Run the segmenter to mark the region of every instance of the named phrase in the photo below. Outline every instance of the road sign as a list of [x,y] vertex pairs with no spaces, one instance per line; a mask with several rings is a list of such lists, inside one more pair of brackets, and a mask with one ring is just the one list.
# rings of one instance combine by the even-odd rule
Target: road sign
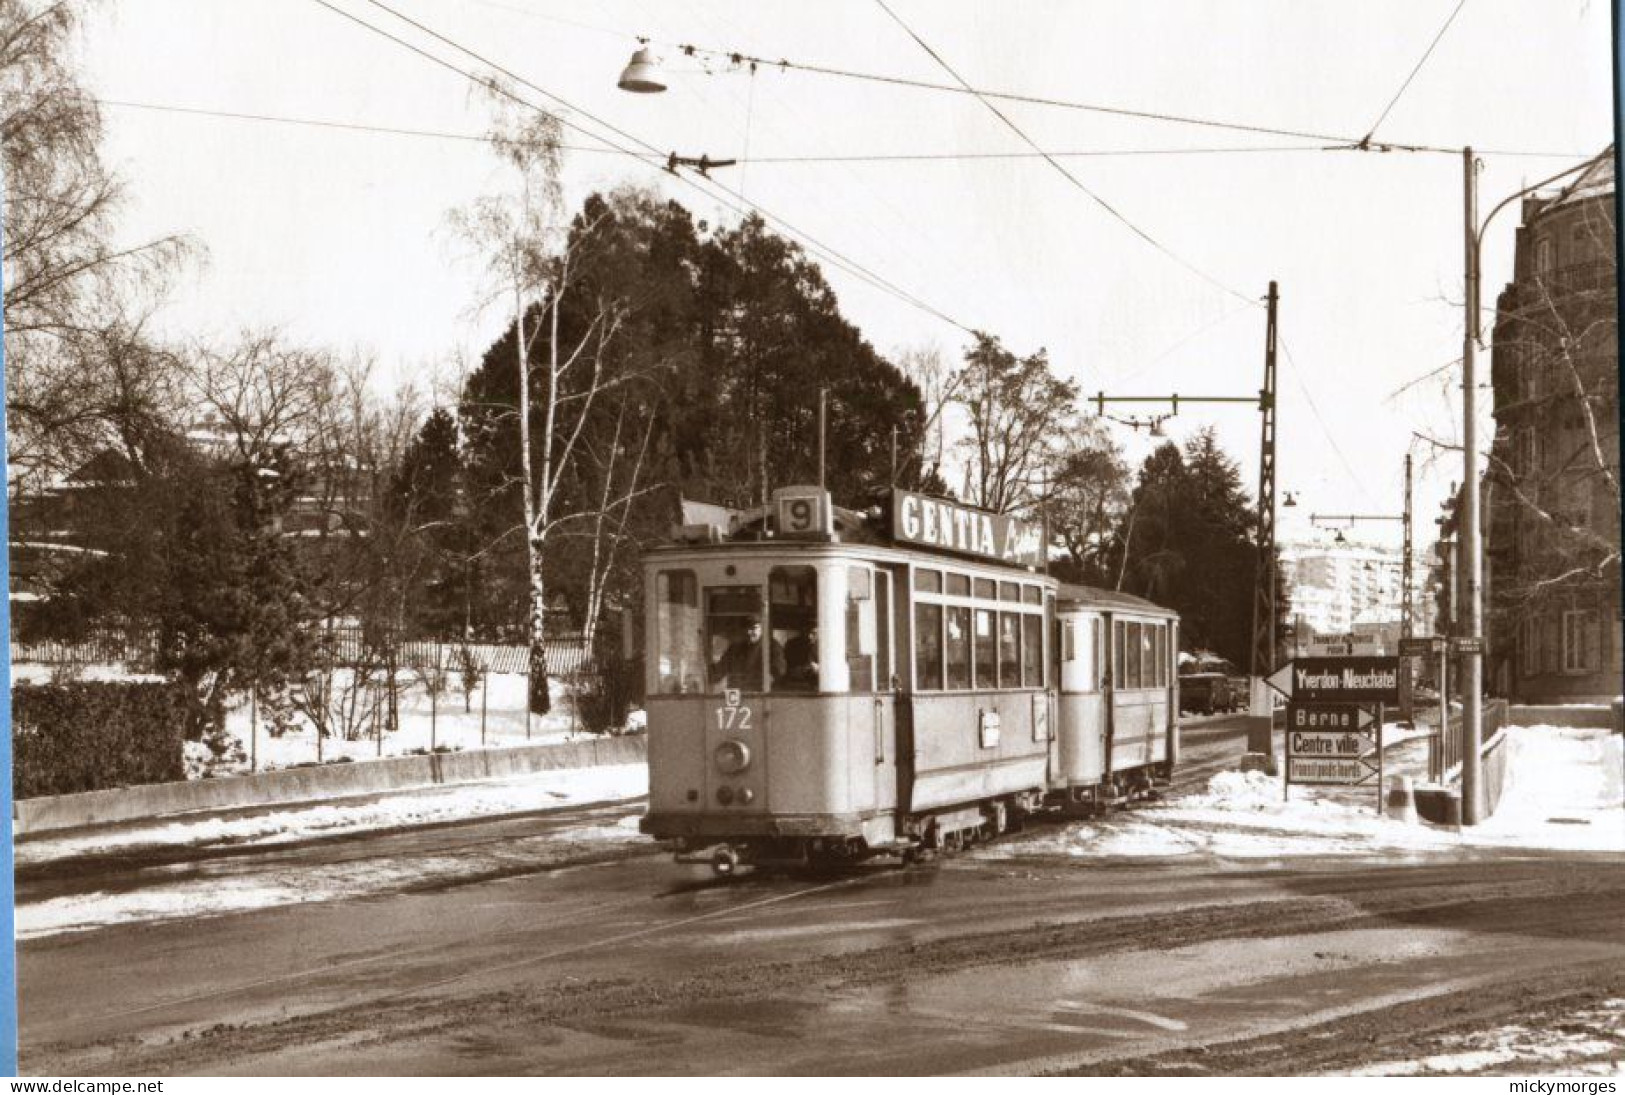
[[1445,646],[1445,639],[1441,636],[1428,636],[1426,637],[1401,639],[1399,645],[1399,653],[1401,657],[1422,656],[1429,656],[1444,652]]
[[1361,785],[1378,778],[1378,770],[1375,766],[1356,758],[1288,758],[1288,782],[1295,784],[1308,784]]
[[1265,679],[1265,683],[1283,696],[1290,700],[1293,694],[1291,674],[1294,663],[1290,660]]
[[1484,651],[1484,639],[1480,636],[1462,636],[1451,639],[1451,646],[1454,652],[1460,654],[1473,654],[1482,655]]
[[1375,713],[1370,709],[1357,704],[1337,704],[1292,702],[1287,705],[1287,731],[1322,731],[1336,733],[1352,733],[1367,732],[1375,724]]
[[1304,701],[1397,703],[1399,686],[1398,658],[1393,656],[1356,656],[1333,658],[1296,658],[1266,680],[1289,699]]

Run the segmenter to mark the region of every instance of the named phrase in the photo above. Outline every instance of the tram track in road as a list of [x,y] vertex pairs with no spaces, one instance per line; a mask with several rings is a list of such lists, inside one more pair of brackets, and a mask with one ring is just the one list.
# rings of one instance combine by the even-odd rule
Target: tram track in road
[[[617,947],[642,943],[662,934],[730,920],[805,897],[852,886],[860,879],[848,876],[805,885],[805,880],[778,877],[741,886],[738,881],[697,877],[679,879],[651,893],[639,889],[633,896],[583,905],[571,904],[543,924],[490,932],[473,939],[454,938],[406,947],[377,947],[366,953],[312,962],[300,968],[146,1002],[139,1005],[88,1014],[76,1008],[58,1022],[29,1029],[25,1039],[49,1054],[75,1032],[136,1028],[151,1032],[142,1042],[153,1046],[257,1023],[284,1024],[298,1019],[300,1000],[310,1001],[315,1016],[326,1014],[320,1003],[337,995],[353,997],[359,1006],[415,1008],[423,995]],[[594,935],[590,928],[628,923],[636,926]],[[511,903],[521,908],[546,907],[546,898]],[[589,938],[558,941],[580,932],[585,924]],[[32,956],[26,947],[22,956],[25,965]],[[616,867],[608,861],[590,866]],[[562,870],[577,873],[580,864]]]
[[[514,1055],[495,1058],[508,1072],[550,1071],[548,1047],[581,1035],[604,1050],[602,1039],[653,1037],[673,1055],[643,1061],[649,1071],[714,1072],[717,1058],[680,1054],[716,1034],[698,1016],[745,1015],[753,1008],[820,1009],[816,1001],[919,998],[921,1012],[837,1012],[834,1021],[877,1025],[867,1044],[922,1037],[909,1023],[976,1004],[950,1004],[933,985],[1020,984],[1023,970],[1063,970],[1076,963],[1133,964],[1133,954],[1223,954],[1225,946],[1276,946],[1281,939],[1308,940],[1310,966],[1359,969],[1372,983],[1370,1006],[1387,1006],[1404,966],[1343,955],[1340,941],[1381,935],[1436,940],[1418,954],[1448,963],[1450,949],[1476,937],[1503,940],[1507,952],[1530,953],[1501,980],[1515,982],[1545,954],[1592,955],[1600,968],[1625,969],[1616,909],[1625,891],[1625,869],[1533,861],[1498,865],[1444,864],[1421,867],[1337,866],[1293,873],[1116,869],[1104,888],[1097,872],[959,859],[937,870],[862,872],[815,886],[784,878],[674,883],[666,893],[689,900],[648,922],[548,938],[546,930],[487,937],[476,949],[453,946],[382,984],[321,983],[300,994],[282,982],[276,1006],[210,1023],[154,1013],[142,1017],[140,1041],[105,1040],[44,1045],[36,1032],[25,1032],[25,1058],[31,1070],[70,1071],[95,1066],[121,1073],[320,1070],[457,1071],[451,1048],[472,1039]],[[800,1026],[776,1057],[765,1043],[731,1066],[758,1071],[795,1070],[822,1036],[815,1026]],[[1145,1030],[1112,1056],[1169,1051],[1164,1031]],[[973,1058],[941,1058],[912,1066],[925,1072],[975,1067]],[[1308,1026],[1314,1017],[1302,1007],[1277,1014],[1279,1024]],[[636,900],[605,905],[599,924],[621,919]],[[625,1068],[604,1056],[572,1067]],[[827,1071],[857,1067],[853,1059],[830,1057]],[[1033,1030],[1056,1034],[1054,1021],[1034,1019]],[[408,1046],[414,1057],[390,1057]]]
[[[579,827],[614,824],[643,806],[645,797],[375,829],[320,833],[300,838],[175,846],[154,844],[113,851],[96,851],[18,865],[14,875],[18,905],[89,892],[122,892],[159,882],[171,884],[192,879],[248,875],[268,871],[355,866],[417,856],[474,856],[482,851],[530,840],[545,840]],[[636,844],[617,848],[615,858],[655,851]]]

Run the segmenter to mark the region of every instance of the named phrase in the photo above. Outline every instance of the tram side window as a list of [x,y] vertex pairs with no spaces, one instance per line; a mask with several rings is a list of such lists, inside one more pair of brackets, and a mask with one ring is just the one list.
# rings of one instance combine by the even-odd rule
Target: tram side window
[[1020,652],[1021,630],[1021,617],[1015,613],[1001,612],[998,616],[998,658],[999,680],[1001,687],[1012,688],[1021,686],[1021,663]]
[[1147,641],[1151,644],[1151,654],[1154,665],[1154,673],[1153,686],[1160,688],[1167,686],[1166,633],[1165,624],[1148,627]]
[[998,687],[997,668],[997,637],[995,631],[995,612],[985,609],[975,609],[973,614],[975,627],[974,639],[975,687],[985,689]]
[[871,571],[862,567],[848,567],[847,572],[847,595],[845,619],[846,643],[846,656],[849,672],[850,690],[854,692],[872,692],[874,688],[876,601],[874,594]]
[[1141,626],[1141,641],[1142,687],[1151,688],[1160,685],[1159,676],[1160,672],[1157,664],[1155,638],[1156,626],[1151,624],[1145,624]]
[[1071,661],[1077,656],[1075,644],[1076,627],[1075,622],[1069,620],[1061,622],[1061,660],[1066,661]]
[[967,607],[949,605],[946,609],[946,642],[945,646],[946,684],[947,689],[968,689],[972,687],[971,668],[971,610]]
[[1105,667],[1105,647],[1102,640],[1102,620],[1094,617],[1091,621],[1091,629],[1090,642],[1091,646],[1092,674],[1090,690],[1098,690],[1103,682]]
[[1043,617],[1035,614],[1024,614],[1020,619],[1022,634],[1022,683],[1024,687],[1036,688],[1044,686],[1043,631]]
[[875,608],[877,636],[877,655],[876,670],[879,677],[878,687],[889,690],[895,688],[895,671],[892,655],[892,620],[891,573],[877,569],[874,573],[876,585]]
[[656,601],[656,689],[659,694],[699,693],[702,688],[707,664],[696,577],[691,570],[661,571],[657,577]]
[[940,690],[943,686],[943,645],[942,636],[943,614],[942,606],[933,604],[916,604],[914,621],[916,668],[916,688],[920,690]]
[[1122,685],[1125,689],[1135,689],[1141,687],[1142,654],[1141,641],[1141,625],[1137,622],[1127,622],[1126,627],[1126,646],[1127,658]]
[[770,639],[779,652],[774,654],[770,682],[773,691],[814,692],[820,689],[817,571],[813,566],[776,566],[771,569],[769,578],[771,626]]
[[706,629],[708,653],[708,690],[714,692],[729,688],[760,692],[766,688],[766,673],[783,673],[784,657],[781,645],[767,637],[761,589],[755,584],[706,588]]
[[1112,680],[1113,687],[1117,689],[1128,687],[1125,675],[1125,625],[1121,620],[1113,621]]

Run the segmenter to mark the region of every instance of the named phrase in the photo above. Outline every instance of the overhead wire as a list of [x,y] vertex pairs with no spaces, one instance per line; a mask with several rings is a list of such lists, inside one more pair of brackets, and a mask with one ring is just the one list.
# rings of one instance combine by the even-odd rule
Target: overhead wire
[[[717,200],[714,190],[726,195],[732,200],[731,208],[743,215],[742,206],[748,207],[845,271],[968,334],[975,334],[974,329],[970,327],[819,240],[769,209],[709,177],[680,174],[676,177],[692,188]],[[574,111],[622,138],[658,155],[660,151],[649,143],[579,107],[553,92],[517,74],[379,0],[365,0],[371,5],[462,53],[503,76],[542,95],[567,110]],[[327,0],[314,0],[321,5],[331,7]],[[477,76],[465,73],[469,78],[478,80]],[[526,102],[531,109],[542,109]],[[599,135],[599,140],[611,143]]]
[[[741,164],[765,165],[991,161],[1038,159],[1046,155],[1062,158],[1091,158],[1347,151],[1340,147],[1298,145],[1294,146],[1258,146],[1146,148],[984,152],[867,153],[729,157]],[[486,144],[492,143],[489,135],[283,115],[88,96],[84,98],[106,107],[337,130]],[[610,146],[561,145],[561,150],[620,155],[657,162],[657,155]]]
[[[578,107],[554,93],[518,75],[377,0],[367,2],[507,78],[588,119],[621,138],[647,150],[647,159],[574,122],[545,109],[491,80],[464,69],[326,0],[311,0],[318,5],[471,82],[533,110],[557,117],[561,124],[596,141],[655,166],[664,166],[666,156],[653,146]],[[748,206],[838,268],[966,333],[974,333],[974,329],[841,254],[754,201],[742,200],[738,194],[707,177],[704,181],[735,200],[731,207],[743,215],[741,205]],[[693,176],[679,173],[676,178],[714,200],[722,200]]]
[[[1239,299],[1256,304],[1253,298],[1212,276],[1173,251],[1149,234],[1085,184],[1055,158],[1046,154],[1042,158],[1074,186],[1145,242],[1209,284]],[[950,64],[888,6],[885,0],[875,0],[876,4],[925,52],[968,91],[971,86]],[[978,93],[972,92],[982,104],[1034,151],[1042,152],[1037,143],[1003,111]]]
[[[1335,145],[1337,151],[1404,152],[1459,155],[1460,148],[1421,143],[1393,141],[1373,142],[1366,138],[1154,110],[1140,109],[953,84],[754,55],[745,52],[673,42],[659,42],[662,47],[675,49],[688,56],[717,58],[741,68],[747,65],[879,83],[909,88],[973,96],[1016,103],[1264,135],[1297,138]],[[1582,158],[1583,153],[1496,149],[1474,150],[1478,155],[1524,156],[1543,158]],[[628,34],[627,38],[647,39]]]
[[1435,35],[1428,47],[1377,119],[1369,128],[1361,144],[1369,144],[1377,129],[1381,126],[1422,68],[1465,5],[1466,0],[1458,0],[1456,6]]
[[[1179,147],[983,152],[863,153],[729,157],[741,164],[770,165],[1009,161],[1040,159],[1046,155],[1058,158],[1114,158],[1343,152],[1351,150],[1347,146],[1297,145],[1264,145],[1256,146]],[[489,135],[293,116],[91,96],[83,97],[104,107],[368,133],[484,144],[492,143]],[[655,154],[614,147],[563,144],[560,150],[625,156],[657,162]],[[1505,152],[1500,155],[1590,160],[1590,154]]]
[[1294,378],[1323,434],[1352,480],[1368,501],[1374,501],[1373,495],[1340,447],[1330,427],[1321,414],[1317,406],[1287,341],[1278,334],[1278,341],[1293,372]]

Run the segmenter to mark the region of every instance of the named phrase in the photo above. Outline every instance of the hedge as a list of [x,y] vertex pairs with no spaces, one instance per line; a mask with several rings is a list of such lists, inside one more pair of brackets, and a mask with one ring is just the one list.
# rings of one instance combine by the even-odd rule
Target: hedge
[[13,795],[17,799],[181,780],[185,778],[183,736],[189,692],[171,683],[82,683],[15,686],[12,691]]

